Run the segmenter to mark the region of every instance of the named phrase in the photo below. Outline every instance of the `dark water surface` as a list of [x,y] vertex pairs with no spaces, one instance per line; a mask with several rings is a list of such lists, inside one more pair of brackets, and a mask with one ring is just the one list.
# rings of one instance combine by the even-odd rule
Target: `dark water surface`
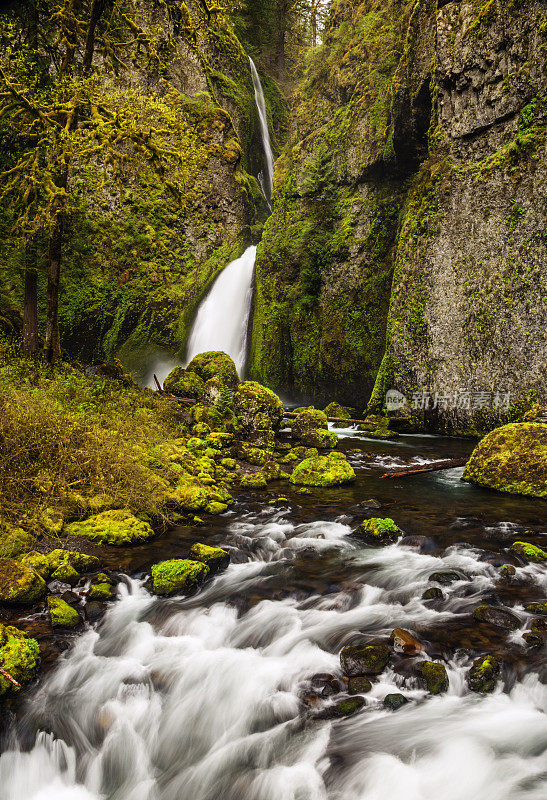
[[[488,492],[460,481],[462,468],[380,481],[379,476],[391,468],[468,455],[473,445],[463,440],[408,435],[389,443],[344,436],[342,443],[359,476],[354,485],[302,494],[281,485],[239,500],[231,512],[197,527],[181,527],[142,547],[107,552],[107,565],[131,576],[120,584],[119,597],[98,627],[81,635],[27,698],[14,720],[0,762],[0,798],[7,800],[214,800],[396,800],[539,800],[547,797],[547,703],[545,649],[529,649],[522,637],[533,619],[523,606],[547,596],[547,573],[542,565],[526,565],[507,550],[513,541],[522,539],[546,546],[547,503]],[[361,711],[346,719],[328,720],[319,718],[346,693],[337,655],[343,645],[356,641],[385,642],[395,626],[408,628],[425,646],[418,658],[394,653],[385,671],[375,679]],[[140,580],[151,563],[164,558],[184,557],[195,540],[222,545],[231,551],[232,566],[191,599],[152,599]],[[488,651],[503,656],[501,679],[494,695],[470,693],[465,680],[473,658]],[[397,545],[369,548],[350,535],[360,521],[371,516],[391,516],[405,533]],[[432,698],[419,680],[416,666],[425,658],[444,662],[449,676],[449,692]],[[511,608],[520,620],[520,629],[511,631],[472,619],[473,608],[484,603]],[[422,600],[433,572],[455,570],[460,579],[442,587],[443,600]],[[318,674],[334,675],[341,694],[323,698],[317,688]],[[397,713],[384,709],[383,700],[389,693],[402,693],[409,702]],[[516,576],[508,581],[498,571],[505,562],[516,566]]]

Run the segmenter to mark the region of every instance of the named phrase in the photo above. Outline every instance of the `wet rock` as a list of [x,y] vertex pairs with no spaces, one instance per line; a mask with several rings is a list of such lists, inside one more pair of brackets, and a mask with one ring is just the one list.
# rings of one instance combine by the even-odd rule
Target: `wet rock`
[[109,576],[104,573],[100,573],[92,579],[87,594],[88,600],[107,600],[111,599],[113,591],[113,584]]
[[503,564],[499,570],[501,578],[505,580],[511,580],[516,574],[516,569],[513,565],[509,564]]
[[422,595],[422,599],[427,600],[444,600],[445,596],[441,589],[437,587],[430,587],[424,591]]
[[500,491],[539,497],[547,497],[547,425],[541,423],[527,422],[506,425],[495,429],[483,438],[473,452],[466,466],[462,478],[465,480]]
[[154,536],[154,531],[148,523],[137,518],[128,510],[121,509],[106,511],[80,522],[73,522],[65,529],[69,535],[80,537],[93,541],[116,546],[126,546],[146,541]]
[[201,585],[209,573],[209,567],[201,562],[184,559],[172,559],[153,565],[151,569],[152,581],[152,591],[158,595],[169,596],[178,592],[188,592]]
[[239,378],[235,364],[231,357],[226,353],[222,351],[208,351],[196,355],[188,365],[186,371],[190,373],[195,373],[204,383],[213,378],[219,379],[221,383],[231,389],[236,389],[239,383]]
[[428,537],[419,535],[412,535],[410,536],[404,536],[399,542],[399,547],[408,547],[417,549],[420,553],[431,554],[438,552],[439,548],[436,542]]
[[536,546],[527,542],[516,541],[512,544],[510,549],[528,562],[540,563],[547,560],[547,552]]
[[449,529],[456,530],[464,530],[472,528],[481,527],[482,523],[480,519],[476,517],[470,516],[468,517],[458,517],[449,525]]
[[543,615],[547,615],[547,601],[543,601],[538,603],[532,603],[525,606],[525,610],[530,613],[535,614]]
[[349,678],[348,683],[348,691],[350,695],[360,694],[369,692],[372,688],[372,683],[364,676],[355,676]]
[[53,628],[73,628],[80,622],[80,618],[78,612],[62,599],[51,596],[47,598],[47,604],[50,615],[51,623]]
[[390,638],[394,645],[395,650],[410,655],[416,655],[424,650],[424,646],[407,630],[401,628],[397,628],[393,630]]
[[525,642],[527,647],[531,649],[538,649],[543,647],[543,637],[538,635],[531,632],[525,632],[522,637]]
[[403,695],[399,693],[393,693],[386,696],[383,701],[383,705],[389,710],[396,711],[409,702],[408,698]]
[[362,522],[353,534],[353,535],[367,543],[377,545],[389,545],[397,541],[402,532],[392,518],[372,518]]
[[435,572],[430,575],[428,580],[432,582],[440,583],[442,585],[448,585],[454,582],[459,581],[465,579],[462,575],[454,571],[445,570],[447,571],[439,571]]
[[420,665],[419,670],[422,677],[429,692],[435,695],[447,691],[449,686],[448,676],[444,664],[437,662],[424,661]]
[[343,454],[338,452],[334,452],[326,456],[314,456],[304,459],[294,470],[290,478],[290,483],[302,486],[321,486],[326,487],[344,484],[355,480],[355,472]]
[[3,558],[0,561],[0,602],[9,605],[31,605],[46,594],[46,585],[44,580],[38,573],[15,560]]
[[9,674],[16,683],[14,685],[5,675],[0,675],[0,696],[8,692],[17,691],[21,684],[29,681],[35,673],[39,664],[40,652],[38,642],[34,639],[29,637],[24,631],[12,626],[7,626],[0,623],[0,668]]
[[390,656],[390,647],[386,644],[381,644],[371,645],[359,644],[357,645],[349,645],[343,648],[340,654],[340,660],[343,673],[349,676],[375,675],[381,673],[388,663]]
[[95,622],[102,618],[107,609],[106,603],[98,601],[92,601],[85,604],[85,615],[87,620],[91,623]]
[[500,674],[501,668],[501,660],[498,656],[492,655],[486,655],[478,658],[474,661],[467,675],[467,682],[470,689],[475,692],[482,693],[486,693],[493,692]]
[[60,581],[56,580],[48,583],[47,586],[48,590],[53,594],[58,595],[62,595],[67,592],[70,592],[72,589],[71,585],[67,583]]
[[473,614],[473,618],[480,622],[485,622],[498,627],[511,630],[515,630],[522,626],[520,620],[513,612],[508,609],[495,606],[482,605],[474,609]]
[[531,621],[531,630],[532,634],[543,637],[544,640],[547,636],[547,619],[539,617]]
[[265,476],[260,472],[250,474],[242,475],[240,478],[240,485],[242,489],[263,489],[267,488],[267,482]]
[[336,694],[342,690],[342,684],[334,675],[325,673],[320,673],[313,676],[311,679],[312,690],[324,698],[329,697]]
[[53,580],[57,580],[73,586],[79,581],[80,576],[77,570],[69,563],[65,562],[60,565],[52,574],[51,576]]
[[190,550],[190,557],[195,560],[206,564],[209,568],[211,574],[227,568],[230,562],[230,553],[220,548],[210,546],[200,543],[195,543]]
[[169,374],[165,380],[163,386],[164,390],[176,396],[186,398],[192,398],[198,400],[202,400],[205,393],[205,382],[197,373],[181,367],[175,367]]
[[348,717],[354,714],[362,708],[365,704],[365,698],[358,696],[348,696],[340,700],[335,704],[327,707],[323,709],[317,714],[317,718],[322,719],[330,719]]

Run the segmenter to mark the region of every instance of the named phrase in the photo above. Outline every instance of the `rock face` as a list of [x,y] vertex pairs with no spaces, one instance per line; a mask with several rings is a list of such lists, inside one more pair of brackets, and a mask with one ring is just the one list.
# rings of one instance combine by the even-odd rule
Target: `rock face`
[[484,486],[500,491],[539,497],[547,497],[547,424],[526,422],[504,426],[494,430],[482,439],[473,452],[464,470],[463,479]]
[[275,211],[267,223],[257,258],[257,293],[251,357],[252,374],[268,384],[359,406],[371,398],[371,408],[381,408],[386,389],[397,388],[407,399],[406,411],[419,425],[438,430],[487,430],[497,421],[506,419],[508,405],[529,403],[529,394],[546,403],[547,311],[545,303],[547,268],[543,222],[545,215],[545,100],[547,75],[543,67],[545,47],[544,5],[536,0],[511,3],[500,0],[438,3],[434,0],[363,0],[335,6],[322,48],[311,60],[307,79],[295,106],[290,146],[276,164]]

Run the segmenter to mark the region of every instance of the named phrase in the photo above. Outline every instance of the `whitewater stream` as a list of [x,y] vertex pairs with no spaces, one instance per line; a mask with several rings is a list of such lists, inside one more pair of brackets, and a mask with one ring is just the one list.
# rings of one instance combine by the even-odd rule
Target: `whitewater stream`
[[[531,619],[522,604],[547,596],[546,569],[539,565],[518,565],[510,587],[500,581],[499,566],[512,558],[505,548],[525,526],[538,543],[545,535],[541,507],[521,498],[502,498],[460,482],[461,469],[386,482],[377,478],[387,468],[465,452],[469,444],[430,438],[405,437],[393,444],[347,437],[343,442],[358,473],[356,485],[275,501],[275,489],[239,501],[233,511],[199,529],[182,527],[147,545],[111,554],[111,563],[126,573],[103,621],[72,640],[71,647],[27,699],[11,723],[0,759],[0,797],[5,800],[401,800],[544,800],[547,795],[547,696],[544,653],[526,650],[521,635]],[[426,648],[418,658],[394,654],[356,714],[344,719],[324,719],[320,712],[345,693],[330,696],[324,689],[341,680],[339,650],[350,641],[385,642],[397,625],[411,630]],[[184,556],[193,541],[221,544],[231,552],[231,566],[191,598],[157,599],[145,591],[143,578],[149,564],[161,557]],[[372,493],[383,514],[396,518],[406,536],[385,548],[368,548],[350,535],[370,504]],[[505,661],[501,680],[494,694],[482,696],[469,691],[465,678],[472,659],[483,652],[499,652]],[[473,623],[469,615],[477,604],[504,602],[520,617],[523,629],[511,632]],[[449,674],[449,690],[440,696],[428,695],[413,668],[423,658],[443,661]],[[462,578],[443,588],[443,601],[422,600],[430,575],[440,570],[455,570]],[[402,693],[410,702],[394,713],[382,703],[389,693]]]

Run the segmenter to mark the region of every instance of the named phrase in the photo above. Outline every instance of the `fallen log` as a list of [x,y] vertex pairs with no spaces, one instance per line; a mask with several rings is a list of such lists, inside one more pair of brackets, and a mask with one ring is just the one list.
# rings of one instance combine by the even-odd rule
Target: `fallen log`
[[[327,417],[327,422],[339,423],[343,423],[347,425],[354,424],[360,425],[365,421],[362,419],[351,419],[331,417]],[[298,413],[285,411],[284,413],[284,417],[291,418],[296,418],[298,415]]]
[[188,405],[195,405],[198,401],[194,398],[181,398],[171,393],[166,391],[162,388],[160,383],[155,373],[153,376],[157,389],[157,393],[167,398],[175,401],[181,403]]
[[417,467],[406,468],[399,470],[387,472],[380,476],[381,479],[391,479],[404,476],[430,472],[444,470],[463,466],[467,463],[468,458],[462,459],[447,459],[439,462],[435,462],[423,467],[415,468]]

